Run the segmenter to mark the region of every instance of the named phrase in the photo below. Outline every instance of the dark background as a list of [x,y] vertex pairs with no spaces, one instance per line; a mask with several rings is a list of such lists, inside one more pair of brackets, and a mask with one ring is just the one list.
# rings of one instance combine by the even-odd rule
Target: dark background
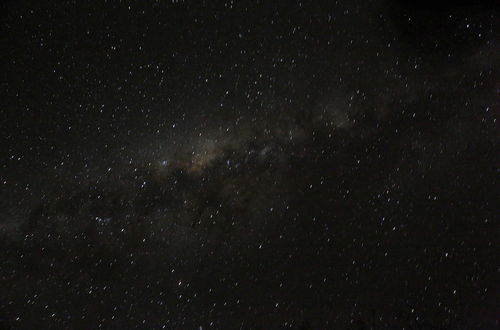
[[410,6],[401,1],[5,1],[1,6],[0,131],[0,325],[7,329],[62,328],[75,329],[184,328],[315,329],[342,328],[491,329],[498,327],[498,186],[499,14],[493,3],[423,1]]

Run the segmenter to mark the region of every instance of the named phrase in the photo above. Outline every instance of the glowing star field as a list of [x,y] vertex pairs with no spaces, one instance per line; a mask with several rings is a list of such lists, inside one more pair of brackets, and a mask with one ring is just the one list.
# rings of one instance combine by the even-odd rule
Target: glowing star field
[[1,4],[0,123],[0,329],[497,329],[499,325],[498,236],[499,92],[499,12],[491,2],[420,2],[412,6],[397,0],[351,1],[47,1],[15,0]]

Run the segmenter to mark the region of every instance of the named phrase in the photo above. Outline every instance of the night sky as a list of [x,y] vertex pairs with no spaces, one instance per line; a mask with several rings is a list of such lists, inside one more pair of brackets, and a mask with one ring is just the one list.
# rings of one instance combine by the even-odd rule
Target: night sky
[[392,0],[300,1],[224,1],[10,0],[0,6],[0,329],[497,329],[500,325],[499,228],[498,216],[500,141],[497,119],[500,108],[500,12],[492,4],[421,2],[415,6]]

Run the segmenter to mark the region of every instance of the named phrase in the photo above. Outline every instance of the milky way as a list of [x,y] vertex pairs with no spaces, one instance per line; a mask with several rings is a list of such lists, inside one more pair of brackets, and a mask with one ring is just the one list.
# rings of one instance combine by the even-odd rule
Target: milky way
[[487,5],[442,6],[435,4],[409,6],[397,1],[372,1],[267,3],[211,2],[130,3],[107,1],[93,3],[12,1],[3,6],[1,45],[5,58],[0,65],[2,111],[0,194],[0,329],[363,329],[367,328],[462,329],[492,329],[498,326],[497,236],[498,148],[498,12]]

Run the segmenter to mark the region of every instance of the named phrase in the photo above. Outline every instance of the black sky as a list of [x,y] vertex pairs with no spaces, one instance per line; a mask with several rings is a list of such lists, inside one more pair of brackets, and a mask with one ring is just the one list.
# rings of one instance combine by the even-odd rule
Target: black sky
[[398,1],[109,1],[5,1],[1,7],[0,62],[0,137],[0,236],[0,323],[5,329],[62,328],[74,329],[175,328],[323,329],[338,328],[492,329],[498,326],[498,233],[497,214],[498,178],[499,43],[498,12],[492,4],[425,2],[410,6]]

